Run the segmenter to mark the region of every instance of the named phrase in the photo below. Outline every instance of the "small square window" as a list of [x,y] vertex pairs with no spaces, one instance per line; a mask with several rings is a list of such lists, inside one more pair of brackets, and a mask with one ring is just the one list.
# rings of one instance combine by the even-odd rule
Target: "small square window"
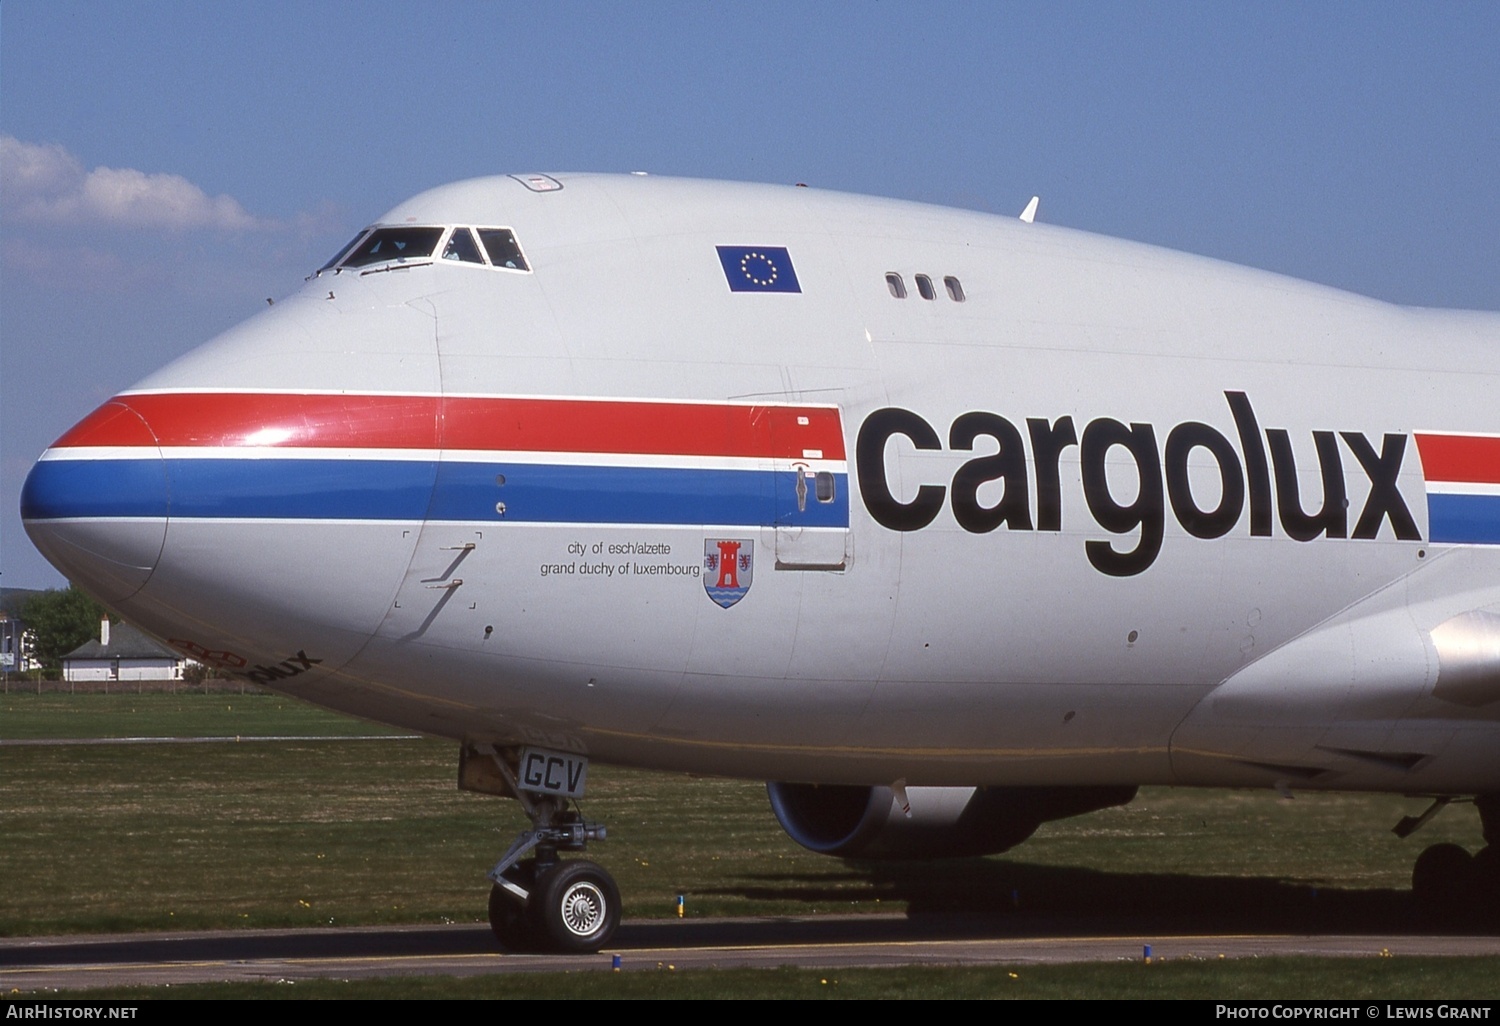
[[953,276],[945,276],[944,281],[945,287],[950,299],[956,302],[964,302],[966,298],[963,288],[959,280]]
[[894,272],[890,272],[885,275],[885,279],[890,293],[894,298],[903,299],[907,298],[907,291],[903,280],[900,274]]
[[929,276],[923,274],[915,275],[915,280],[919,294],[924,300],[935,300],[935,288]]

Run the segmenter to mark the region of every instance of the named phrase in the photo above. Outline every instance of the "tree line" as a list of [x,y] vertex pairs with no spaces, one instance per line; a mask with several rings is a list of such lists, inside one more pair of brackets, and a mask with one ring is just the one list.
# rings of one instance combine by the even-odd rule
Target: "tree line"
[[62,657],[92,639],[98,637],[100,621],[109,615],[105,607],[72,585],[65,589],[55,589],[33,595],[21,605],[17,615],[34,636],[34,655],[45,671],[57,671],[61,666]]

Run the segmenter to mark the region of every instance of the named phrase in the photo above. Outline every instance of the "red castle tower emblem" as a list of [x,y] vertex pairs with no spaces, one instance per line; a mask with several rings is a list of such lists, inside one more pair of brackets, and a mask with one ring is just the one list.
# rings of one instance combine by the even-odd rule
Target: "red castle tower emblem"
[[738,541],[720,540],[717,544],[719,551],[719,576],[716,587],[721,588],[739,588],[737,569],[738,557],[742,543]]
[[754,564],[754,541],[750,539],[705,539],[704,550],[703,582],[707,595],[721,607],[728,608],[742,599],[752,585]]

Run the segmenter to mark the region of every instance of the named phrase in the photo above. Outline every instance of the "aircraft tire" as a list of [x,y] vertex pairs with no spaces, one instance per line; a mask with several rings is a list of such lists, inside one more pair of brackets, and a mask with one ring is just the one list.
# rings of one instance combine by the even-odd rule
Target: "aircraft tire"
[[1500,924],[1500,847],[1492,843],[1473,855],[1471,870],[1475,903],[1490,924]]
[[540,935],[533,912],[536,899],[536,874],[534,862],[528,860],[512,867],[506,873],[515,882],[532,892],[532,898],[524,903],[497,883],[492,887],[488,907],[488,917],[492,931],[503,950],[517,953],[539,950]]
[[540,873],[533,896],[543,938],[552,950],[565,953],[589,953],[598,951],[608,943],[619,923],[621,898],[616,883],[602,867],[585,859],[555,863]]
[[1441,843],[1429,846],[1417,858],[1412,871],[1412,895],[1420,913],[1447,920],[1463,916],[1472,909],[1473,884],[1477,875],[1474,870],[1474,859],[1467,850],[1457,844]]

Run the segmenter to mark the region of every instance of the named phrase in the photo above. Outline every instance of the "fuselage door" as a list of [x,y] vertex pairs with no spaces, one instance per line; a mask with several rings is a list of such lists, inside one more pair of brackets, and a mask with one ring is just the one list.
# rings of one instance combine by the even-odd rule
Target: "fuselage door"
[[770,406],[764,410],[769,422],[773,454],[776,550],[777,570],[844,570],[851,559],[849,521],[848,478],[840,410],[835,406]]

